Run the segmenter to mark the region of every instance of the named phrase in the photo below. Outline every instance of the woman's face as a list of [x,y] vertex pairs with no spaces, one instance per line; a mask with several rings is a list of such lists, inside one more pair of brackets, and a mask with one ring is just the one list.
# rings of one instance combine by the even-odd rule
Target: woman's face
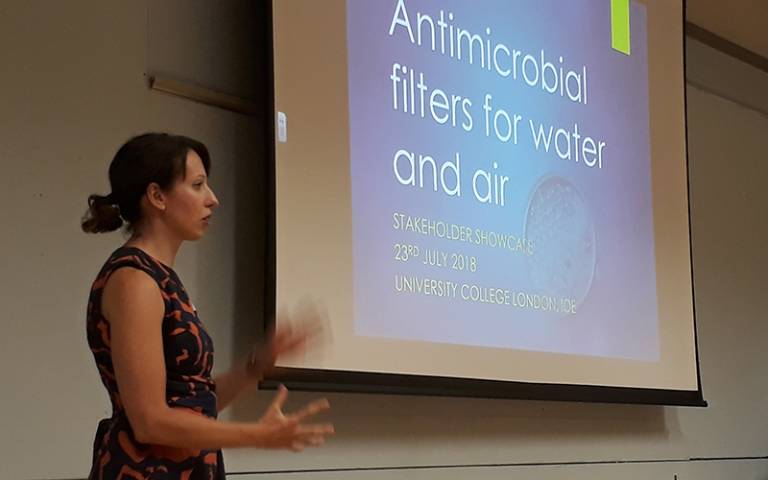
[[179,179],[165,195],[166,208],[165,213],[166,220],[173,229],[185,240],[195,240],[201,238],[206,232],[214,209],[219,205],[219,201],[209,186],[207,176],[202,161],[197,153],[190,150],[186,158],[186,173],[184,178]]

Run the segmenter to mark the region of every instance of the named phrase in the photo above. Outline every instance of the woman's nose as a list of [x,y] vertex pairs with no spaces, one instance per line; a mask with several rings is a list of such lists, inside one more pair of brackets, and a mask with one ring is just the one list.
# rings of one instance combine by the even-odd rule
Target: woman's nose
[[210,208],[214,208],[218,207],[220,203],[218,199],[212,190],[209,188],[210,195],[209,202],[209,206]]

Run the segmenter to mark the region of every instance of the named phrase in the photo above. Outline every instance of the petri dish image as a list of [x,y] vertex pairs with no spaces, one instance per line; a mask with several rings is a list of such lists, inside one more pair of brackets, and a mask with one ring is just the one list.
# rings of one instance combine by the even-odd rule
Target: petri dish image
[[533,243],[533,253],[528,259],[528,267],[532,293],[571,299],[577,306],[582,304],[591,289],[596,267],[596,238],[594,224],[589,206],[578,188],[569,180],[561,176],[553,175],[546,175],[535,184],[530,195],[525,216],[524,236]]

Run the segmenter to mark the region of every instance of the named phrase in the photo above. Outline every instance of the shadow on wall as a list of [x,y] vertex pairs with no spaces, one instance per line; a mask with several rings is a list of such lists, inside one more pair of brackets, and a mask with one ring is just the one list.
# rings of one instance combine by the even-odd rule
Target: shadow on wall
[[[580,442],[589,437],[591,442],[627,439],[638,444],[664,442],[680,430],[676,409],[656,406],[576,403],[539,401],[365,394],[332,393],[327,395],[332,405],[332,410],[326,418],[334,423],[337,434],[334,442],[354,444],[361,442],[388,444],[417,440],[464,444],[476,439],[485,445],[519,441],[529,443],[546,443],[551,439],[569,442]],[[239,401],[235,416],[240,421],[256,420],[267,406],[274,391],[260,391]],[[286,408],[289,412],[324,394],[313,392],[293,392]]]

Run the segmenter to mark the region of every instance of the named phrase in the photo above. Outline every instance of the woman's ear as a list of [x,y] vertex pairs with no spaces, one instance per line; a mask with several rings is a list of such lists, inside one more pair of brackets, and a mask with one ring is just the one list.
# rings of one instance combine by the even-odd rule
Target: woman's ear
[[146,192],[146,197],[148,202],[150,206],[160,211],[166,211],[166,201],[165,196],[162,190],[157,183],[152,182],[148,186]]

